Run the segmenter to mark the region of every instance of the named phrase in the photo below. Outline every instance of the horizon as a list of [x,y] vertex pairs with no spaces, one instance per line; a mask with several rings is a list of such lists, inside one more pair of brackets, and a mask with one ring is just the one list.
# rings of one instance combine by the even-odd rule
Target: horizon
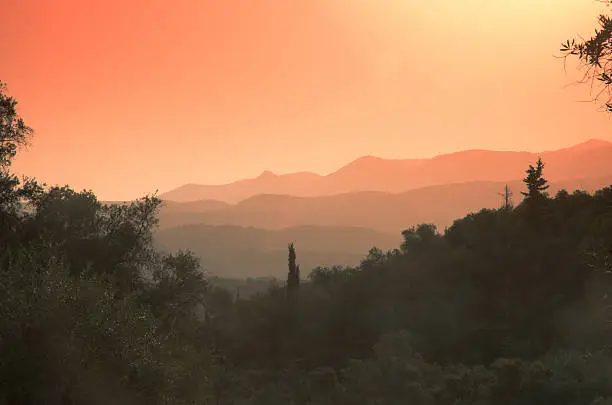
[[523,2],[506,1],[496,6],[476,0],[454,5],[442,1],[418,2],[390,0],[374,4],[360,0],[350,3],[317,0],[306,4],[269,0],[253,4],[191,0],[173,6],[161,1],[98,2],[23,0],[8,0],[5,6],[6,23],[0,28],[0,34],[16,38],[6,47],[3,77],[23,116],[36,132],[30,148],[19,153],[12,167],[18,174],[32,176],[49,184],[71,184],[77,189],[93,189],[103,200],[130,200],[157,190],[170,190],[182,184],[222,185],[269,171],[278,175],[300,172],[329,173],[363,156],[386,159],[421,159],[468,150],[523,151],[556,150],[594,138],[612,142],[607,126],[610,117],[597,111],[593,103],[579,103],[589,96],[583,86],[571,86],[580,75],[571,63],[565,72],[558,55],[561,41],[591,31],[603,5],[582,0]]
[[368,158],[380,159],[387,161],[422,160],[428,160],[436,157],[455,154],[465,152],[479,151],[488,152],[508,152],[538,154],[546,153],[570,148],[593,142],[602,142],[609,143],[612,147],[612,141],[608,141],[600,138],[589,138],[578,143],[562,146],[557,149],[544,150],[538,151],[502,149],[470,149],[460,150],[452,152],[423,157],[413,157],[409,156],[405,157],[391,158],[369,155],[360,156],[335,168],[328,172],[324,173],[320,173],[308,170],[296,172],[278,172],[273,170],[267,169],[256,175],[243,178],[239,178],[223,183],[182,183],[171,189],[164,191],[161,194],[183,186],[194,185],[217,186],[222,186],[231,184],[245,180],[253,180],[268,174],[275,176],[281,176],[297,174],[311,174],[323,177],[328,176],[349,165],[361,159]]

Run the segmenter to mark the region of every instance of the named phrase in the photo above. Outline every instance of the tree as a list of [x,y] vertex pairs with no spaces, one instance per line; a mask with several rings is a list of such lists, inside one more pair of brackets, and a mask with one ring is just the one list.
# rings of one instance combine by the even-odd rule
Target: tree
[[25,145],[32,131],[15,112],[16,101],[5,93],[6,86],[1,84],[0,96],[0,403],[30,404],[43,403],[53,405],[97,402],[142,404],[183,403],[202,403],[208,391],[207,377],[210,356],[201,336],[202,326],[195,313],[205,299],[207,284],[201,276],[198,262],[187,253],[165,256],[153,250],[152,235],[161,201],[155,197],[147,197],[127,205],[102,205],[90,191],[76,192],[67,186],[47,188],[27,179],[22,183],[10,171],[10,164],[19,146]]
[[18,103],[15,99],[7,94],[7,84],[0,80],[0,252],[6,252],[8,243],[16,238],[14,233],[19,226],[20,219],[23,215],[23,200],[39,195],[43,189],[35,180],[26,178],[22,185],[17,177],[8,170],[17,152],[18,148],[26,145],[34,131],[27,126],[22,118],[17,112],[16,107]]
[[281,357],[288,358],[292,357],[292,354],[295,354],[297,348],[296,343],[298,319],[297,295],[300,287],[299,265],[296,264],[296,255],[294,243],[290,243],[288,247],[289,252],[288,257],[288,267],[289,269],[287,279],[287,295],[288,305],[284,313],[285,321],[284,319],[286,337],[283,345],[282,342],[279,348],[282,354]]
[[287,280],[287,290],[289,298],[292,299],[295,295],[300,286],[300,282],[299,265],[296,265],[296,254],[295,250],[294,243],[290,243],[288,247],[289,252],[288,257],[288,268],[289,268]]
[[419,250],[436,240],[440,237],[435,224],[420,224],[414,228],[414,226],[402,231],[401,233],[404,240],[400,247],[403,252],[407,253]]
[[33,132],[31,128],[27,126],[22,118],[17,112],[16,107],[18,103],[15,99],[6,93],[7,89],[6,83],[0,81],[0,169],[4,169],[11,164],[12,159],[15,157],[18,147],[26,145],[30,137]]
[[526,172],[527,176],[523,180],[527,187],[528,192],[521,192],[524,196],[530,199],[538,199],[546,196],[545,190],[549,188],[548,182],[543,176],[544,163],[542,161],[539,157],[535,167],[529,164],[529,168]]
[[512,209],[514,205],[512,199],[512,195],[514,195],[506,183],[503,193],[497,193],[504,198],[503,206],[501,207],[505,210],[509,210]]
[[[591,88],[594,88],[595,81],[598,81],[601,85],[594,95],[592,101],[598,101],[604,92],[607,96],[605,103],[605,108],[608,112],[612,112],[612,17],[601,14],[598,19],[599,28],[595,30],[594,35],[588,39],[578,41],[575,39],[568,40],[562,43],[560,50],[564,56],[564,61],[568,56],[577,57],[586,69],[581,82],[591,82]],[[610,0],[599,0],[603,3],[610,4]]]

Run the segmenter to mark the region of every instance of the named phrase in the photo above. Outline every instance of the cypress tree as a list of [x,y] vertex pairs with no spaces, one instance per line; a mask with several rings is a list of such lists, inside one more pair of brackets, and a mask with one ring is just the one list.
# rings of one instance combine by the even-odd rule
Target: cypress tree
[[290,299],[291,299],[295,296],[296,292],[299,288],[300,282],[299,269],[299,265],[296,265],[296,254],[295,250],[294,243],[290,243],[288,247],[289,252],[288,257],[288,265],[287,288],[287,292]]

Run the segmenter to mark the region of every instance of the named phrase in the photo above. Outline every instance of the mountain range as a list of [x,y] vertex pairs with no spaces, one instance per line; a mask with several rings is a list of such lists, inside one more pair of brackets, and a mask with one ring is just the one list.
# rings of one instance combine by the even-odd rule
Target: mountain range
[[[523,197],[519,193],[525,188],[521,180],[506,182],[490,182],[486,181],[457,183],[419,188],[402,193],[390,193],[375,191],[369,191],[317,197],[304,197],[264,194],[252,197],[233,205],[228,205],[218,209],[207,209],[210,201],[203,201],[201,206],[195,203],[189,203],[189,209],[180,209],[182,203],[174,203],[160,211],[160,228],[165,229],[179,226],[199,224],[214,225],[229,225],[270,229],[279,229],[304,225],[344,227],[350,226],[367,228],[381,232],[397,234],[408,227],[421,223],[434,223],[442,230],[452,224],[453,220],[484,208],[496,208],[501,206],[503,199],[501,195],[506,184],[512,190],[514,203],[519,203]],[[594,191],[612,184],[612,173],[610,175],[552,182],[549,192],[554,195],[559,189]]]
[[541,157],[546,165],[546,177],[553,182],[607,175],[612,173],[612,143],[595,138],[583,143],[567,148],[539,153],[479,150],[470,150],[441,155],[426,159],[385,159],[369,156],[359,158],[328,175],[323,175],[307,172],[278,175],[267,170],[255,178],[242,180],[222,185],[209,185],[187,184],[164,193],[160,197],[165,200],[180,202],[211,200],[234,204],[251,197],[262,194],[289,195],[299,197],[311,197],[326,196],[363,191],[374,191],[399,193],[418,188],[454,183],[483,181],[504,182],[521,179],[527,167]]
[[544,175],[550,182],[549,194],[554,195],[559,189],[592,191],[612,185],[612,143],[599,140],[592,140],[568,148],[538,153],[473,150],[438,156],[430,159],[389,160],[372,157],[363,157],[326,176],[309,173],[278,175],[266,171],[259,177],[218,186],[186,185],[160,195],[165,202],[159,214],[160,226],[155,235],[156,244],[164,250],[190,249],[200,257],[205,268],[215,276],[232,277],[285,276],[287,242],[294,241],[298,250],[298,259],[306,275],[315,266],[356,265],[372,246],[389,249],[400,245],[400,231],[420,223],[435,223],[441,231],[456,219],[484,208],[495,208],[501,206],[505,185],[511,189],[515,205],[521,201],[525,186],[522,180],[528,167],[541,157],[545,164]]

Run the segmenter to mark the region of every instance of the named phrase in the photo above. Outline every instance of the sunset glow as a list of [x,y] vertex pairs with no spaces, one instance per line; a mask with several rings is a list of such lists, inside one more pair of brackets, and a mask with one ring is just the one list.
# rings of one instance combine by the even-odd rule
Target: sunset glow
[[13,39],[3,46],[0,74],[20,103],[20,112],[37,133],[30,148],[17,156],[15,170],[51,184],[65,184],[95,190],[101,199],[127,199],[188,183],[216,184],[259,175],[264,169],[279,173],[302,171],[328,173],[362,155],[394,158],[423,157],[472,148],[481,149],[541,151],[564,147],[590,138],[611,139],[609,117],[588,102],[588,88],[567,86],[580,76],[571,65],[565,74],[561,60],[555,58],[562,40],[593,31],[600,4],[590,0],[453,1],[369,0],[255,1],[223,0],[146,1],[4,0],[0,36]]
[[612,13],[604,0],[0,0],[0,400],[0,404],[259,405],[401,404],[422,405],[612,405],[612,312]]

